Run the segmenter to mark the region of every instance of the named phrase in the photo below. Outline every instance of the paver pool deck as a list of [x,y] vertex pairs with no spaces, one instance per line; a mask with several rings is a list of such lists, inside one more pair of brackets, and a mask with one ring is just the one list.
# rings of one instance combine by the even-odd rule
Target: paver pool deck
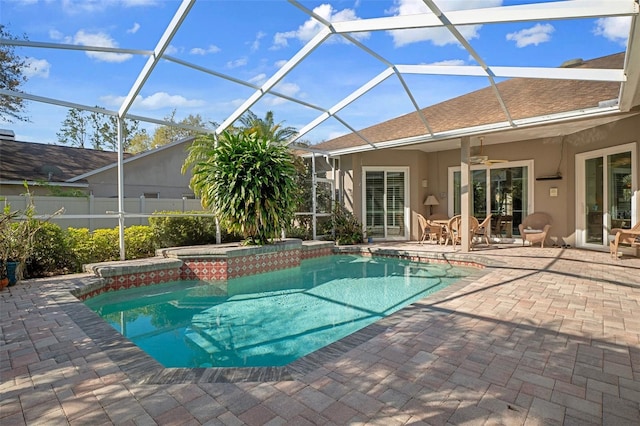
[[[361,340],[347,339],[329,355],[316,357],[304,368],[278,380],[241,380],[203,368],[195,374],[185,374],[185,369],[159,369],[156,364],[103,323],[68,291],[77,279],[86,279],[87,274],[26,281],[0,292],[0,425],[103,425],[202,425],[316,425],[374,424],[379,425],[485,425],[589,424],[640,425],[640,259],[631,257],[614,260],[606,253],[554,247],[548,248],[493,245],[473,251],[472,256],[489,260],[493,266],[392,315],[370,329],[370,334]],[[412,243],[374,245],[369,248],[445,252],[445,257],[456,258],[452,247]]]

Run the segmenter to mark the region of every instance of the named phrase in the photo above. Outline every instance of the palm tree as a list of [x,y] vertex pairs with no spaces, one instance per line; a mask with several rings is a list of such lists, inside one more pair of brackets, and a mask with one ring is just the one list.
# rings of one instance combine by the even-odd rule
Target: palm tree
[[283,125],[284,121],[276,124],[274,121],[274,115],[272,111],[267,111],[264,118],[259,118],[256,114],[249,110],[238,119],[241,125],[240,129],[246,133],[251,133],[256,132],[258,135],[266,137],[275,142],[280,143],[284,143],[296,135],[297,135],[297,130],[293,127],[289,126],[285,127]]
[[212,135],[199,137],[190,149],[189,157],[192,157],[193,175],[190,185],[196,195],[200,196],[203,206],[211,209],[224,227],[229,231],[241,234],[253,244],[266,244],[278,236],[282,229],[288,226],[293,217],[297,191],[296,180],[296,170],[292,156],[287,147],[255,132],[248,133],[224,131],[215,144]]

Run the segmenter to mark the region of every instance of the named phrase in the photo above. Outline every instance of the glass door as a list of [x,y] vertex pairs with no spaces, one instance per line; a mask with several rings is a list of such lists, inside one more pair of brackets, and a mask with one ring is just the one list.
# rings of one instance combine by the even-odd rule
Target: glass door
[[577,184],[578,201],[576,223],[576,244],[581,247],[606,250],[610,241],[613,237],[610,229],[617,228],[629,229],[635,223],[634,218],[636,214],[634,210],[633,195],[635,190],[632,186],[635,181],[633,151],[630,145],[595,151],[576,156]]
[[400,170],[395,169],[381,170],[364,169],[363,202],[363,217],[368,237],[383,239],[397,239],[404,240],[408,239],[408,196],[407,179],[408,171],[404,169]]

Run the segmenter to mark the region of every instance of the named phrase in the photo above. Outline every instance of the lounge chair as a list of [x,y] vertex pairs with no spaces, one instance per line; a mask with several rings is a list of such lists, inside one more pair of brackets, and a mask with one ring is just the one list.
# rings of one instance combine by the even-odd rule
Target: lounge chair
[[536,243],[540,243],[542,248],[544,248],[544,244],[551,226],[552,220],[549,214],[541,212],[536,212],[525,217],[519,227],[520,234],[524,245],[527,241],[532,245]]
[[640,246],[640,222],[636,223],[631,229],[627,229],[617,228],[611,229],[611,234],[616,236],[614,238],[610,243],[610,252],[612,257],[617,258],[618,256],[618,250],[619,244],[628,244],[634,247]]

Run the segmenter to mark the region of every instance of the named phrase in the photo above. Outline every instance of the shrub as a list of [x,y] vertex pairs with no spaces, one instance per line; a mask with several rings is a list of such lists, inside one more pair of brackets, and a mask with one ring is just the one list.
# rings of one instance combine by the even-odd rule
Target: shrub
[[117,227],[110,229],[97,229],[91,234],[92,246],[94,262],[111,261],[120,259],[119,242],[119,230]]
[[332,214],[331,224],[335,232],[335,240],[337,244],[345,245],[358,244],[363,241],[363,231],[362,226],[358,219],[349,211],[341,205],[336,204]]
[[65,233],[65,240],[71,254],[72,268],[74,272],[80,272],[82,268],[82,265],[95,262],[95,251],[93,248],[93,243],[90,231],[86,228],[68,228]]
[[[154,234],[152,228],[149,226],[130,226],[125,228],[125,251],[127,259],[136,259],[150,257],[154,256],[157,247],[154,240]],[[118,230],[116,227],[116,233]]]
[[[149,218],[149,222],[157,247],[170,247],[212,244],[216,243],[216,231],[215,218],[210,216],[200,216],[164,217],[158,216]],[[169,212],[165,211],[159,213],[168,214],[181,214],[184,212]],[[199,212],[192,212],[191,213],[196,214]]]
[[46,222],[41,224],[39,229],[34,234],[32,252],[26,261],[25,270],[25,276],[30,278],[47,276],[67,273],[74,270],[73,254],[70,249],[65,238],[65,233],[57,224]]

